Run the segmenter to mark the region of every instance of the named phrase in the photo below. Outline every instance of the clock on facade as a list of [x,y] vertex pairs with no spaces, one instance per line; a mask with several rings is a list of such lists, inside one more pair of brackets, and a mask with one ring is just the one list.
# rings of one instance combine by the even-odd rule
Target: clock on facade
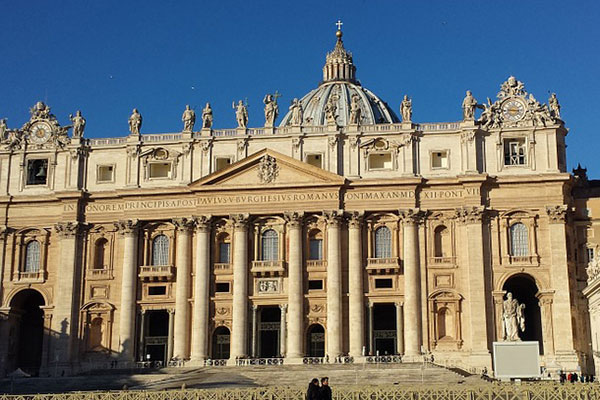
[[37,144],[42,144],[48,141],[52,133],[52,129],[50,125],[44,122],[38,122],[31,127],[30,132],[29,138],[32,143]]
[[513,99],[507,101],[502,105],[501,110],[504,120],[509,121],[517,121],[521,119],[525,114],[525,106],[522,102],[518,100]]

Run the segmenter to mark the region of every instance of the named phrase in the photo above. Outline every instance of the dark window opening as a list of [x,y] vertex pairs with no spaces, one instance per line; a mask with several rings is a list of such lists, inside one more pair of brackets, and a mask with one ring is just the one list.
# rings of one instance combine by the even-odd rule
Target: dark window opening
[[149,296],[166,295],[166,286],[151,286],[148,288],[148,292]]
[[388,278],[384,279],[375,279],[375,288],[378,289],[389,289],[393,288],[393,282],[391,278]]
[[48,160],[42,159],[35,160],[29,160],[27,164],[27,185],[45,185],[47,182]]
[[230,286],[229,282],[222,282],[220,283],[216,283],[216,292],[229,292],[229,288]]
[[309,280],[308,285],[309,290],[322,290],[323,288],[323,280]]

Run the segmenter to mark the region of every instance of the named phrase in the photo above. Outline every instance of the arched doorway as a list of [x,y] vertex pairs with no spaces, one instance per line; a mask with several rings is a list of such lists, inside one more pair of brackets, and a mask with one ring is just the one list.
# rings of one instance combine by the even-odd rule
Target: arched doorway
[[41,308],[45,303],[43,296],[37,291],[32,289],[26,289],[17,293],[10,302],[10,318],[12,322],[11,336],[10,341],[12,350],[16,352],[14,359],[15,363],[12,370],[19,368],[28,373],[34,376],[38,375],[42,360],[43,343],[44,335],[44,314]]
[[212,350],[212,359],[229,359],[230,355],[230,331],[227,327],[221,326],[213,331]]
[[325,357],[325,331],[322,325],[318,324],[314,324],[308,327],[307,334],[307,353],[309,357]]
[[539,290],[535,282],[534,278],[526,274],[518,274],[511,277],[504,283],[503,288],[507,293],[510,292],[519,303],[525,305],[524,311],[525,323],[525,328],[524,332],[518,332],[522,341],[538,341],[539,344],[540,354],[543,354],[543,339],[541,317],[539,302],[536,296]]

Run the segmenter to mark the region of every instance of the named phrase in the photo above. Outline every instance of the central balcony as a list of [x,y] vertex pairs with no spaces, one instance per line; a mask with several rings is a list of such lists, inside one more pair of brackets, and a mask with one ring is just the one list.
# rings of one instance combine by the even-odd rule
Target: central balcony
[[232,264],[228,263],[214,263],[213,266],[213,271],[215,275],[231,275],[233,272],[232,268]]
[[307,272],[326,272],[327,266],[327,261],[325,260],[306,260],[306,268]]
[[282,260],[271,260],[267,261],[252,261],[251,266],[251,273],[257,276],[280,276],[284,274],[285,270],[285,262]]
[[398,257],[390,257],[386,258],[367,258],[367,271],[371,274],[387,274],[400,272],[400,261]]
[[139,277],[144,281],[170,281],[174,279],[175,273],[175,267],[170,265],[164,266],[141,266],[139,272]]

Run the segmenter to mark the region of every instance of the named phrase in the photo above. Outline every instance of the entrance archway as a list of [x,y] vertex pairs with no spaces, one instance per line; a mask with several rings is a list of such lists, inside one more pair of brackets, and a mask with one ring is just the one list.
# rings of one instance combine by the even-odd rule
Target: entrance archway
[[213,331],[212,350],[212,359],[228,359],[230,356],[230,331],[227,327],[221,326]]
[[539,290],[535,282],[534,278],[527,274],[518,274],[511,277],[504,283],[503,288],[507,293],[509,292],[513,294],[513,298],[517,300],[520,304],[524,304],[525,330],[518,333],[522,341],[538,341],[539,344],[540,354],[543,354],[543,338],[541,318],[541,314],[538,299],[535,297]]
[[280,354],[280,338],[281,312],[280,307],[266,306],[264,307],[260,307],[260,315],[258,353],[260,358],[267,358],[278,357]]
[[308,327],[307,334],[307,355],[310,357],[325,357],[325,331],[322,325],[318,324],[314,324]]
[[384,303],[382,304],[374,304],[373,307],[373,354],[386,355],[396,354],[396,308],[394,304],[390,303]]
[[10,342],[13,350],[16,350],[14,369],[19,368],[33,376],[37,376],[41,365],[42,357],[44,333],[44,314],[41,308],[45,303],[43,296],[38,291],[31,289],[26,289],[17,293],[10,302],[10,317],[12,321],[12,325]]
[[146,361],[152,361],[164,363],[167,359],[167,353],[169,330],[169,312],[166,310],[154,310],[148,312],[148,319],[144,341],[145,345],[143,357]]

